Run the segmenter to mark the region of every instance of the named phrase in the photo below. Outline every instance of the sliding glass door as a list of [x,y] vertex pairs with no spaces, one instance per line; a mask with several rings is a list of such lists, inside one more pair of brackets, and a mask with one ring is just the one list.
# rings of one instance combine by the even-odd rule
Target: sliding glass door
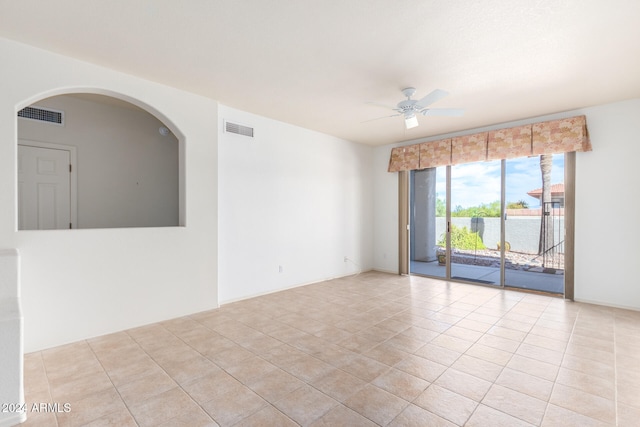
[[501,161],[467,163],[451,167],[451,207],[449,229],[451,240],[451,279],[500,286],[500,252],[499,247],[501,235],[500,227],[501,205]]
[[435,277],[446,278],[446,229],[447,219],[446,215],[447,187],[446,166],[421,170],[412,171],[410,177],[410,272]]
[[507,160],[505,182],[507,200],[505,216],[505,286],[562,294],[564,290],[564,209],[565,203],[564,180],[564,155],[547,155]]
[[564,293],[564,155],[542,156],[471,163],[413,171],[410,174],[410,273],[493,286],[519,288],[560,294]]

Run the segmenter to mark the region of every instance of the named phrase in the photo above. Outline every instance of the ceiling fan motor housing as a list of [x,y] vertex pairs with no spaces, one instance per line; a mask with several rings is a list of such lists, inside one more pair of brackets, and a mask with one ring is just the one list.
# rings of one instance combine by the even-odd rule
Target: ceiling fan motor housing
[[405,114],[409,113],[413,113],[419,110],[417,109],[415,105],[418,102],[415,100],[408,99],[400,102],[397,105],[397,110]]
[[402,112],[405,116],[409,116],[418,111],[420,109],[415,106],[417,102],[416,100],[412,100],[411,97],[416,93],[416,89],[413,87],[409,87],[402,90],[402,92],[408,99],[402,101],[397,104],[397,111]]

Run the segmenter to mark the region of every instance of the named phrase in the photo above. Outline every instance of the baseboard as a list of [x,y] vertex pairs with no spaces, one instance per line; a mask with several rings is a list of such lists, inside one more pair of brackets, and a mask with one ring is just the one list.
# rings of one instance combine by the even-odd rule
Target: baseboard
[[399,275],[398,271],[392,271],[383,269],[375,268],[374,268],[369,271],[372,271],[389,274],[398,275]]
[[8,427],[15,426],[22,423],[26,421],[27,417],[25,412],[20,413],[9,413],[11,414],[6,413],[0,415],[9,415],[5,417],[0,416],[0,427]]
[[263,292],[252,294],[245,296],[228,300],[223,301],[219,301],[219,306],[221,307],[225,305],[249,299],[275,293],[300,287],[323,282],[347,277],[354,276],[358,275],[371,270],[368,270],[360,272],[353,272],[346,274],[317,280],[308,282],[305,282],[284,287]]
[[593,305],[608,307],[612,308],[623,309],[633,311],[640,312],[640,307],[634,307],[615,304],[608,303],[599,301],[585,299],[579,298],[574,298],[574,301],[577,302]]

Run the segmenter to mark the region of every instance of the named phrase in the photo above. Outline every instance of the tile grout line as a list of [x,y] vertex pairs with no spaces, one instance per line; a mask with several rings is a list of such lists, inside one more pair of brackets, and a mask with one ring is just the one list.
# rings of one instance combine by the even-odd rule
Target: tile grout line
[[[503,365],[501,370],[500,371],[500,372],[492,382],[491,381],[492,384],[484,394],[482,398],[478,403],[469,417],[465,422],[465,424],[470,420],[477,411],[479,407],[484,404],[482,402],[489,392],[493,386],[500,385],[496,383],[498,379],[502,374],[506,368],[508,363],[509,363],[520,347],[524,342],[529,334],[531,329],[534,327],[532,326],[531,326],[526,334],[520,342],[517,349],[513,352],[508,352],[512,354],[511,355],[508,362]],[[523,420],[518,417],[515,416],[507,413],[501,410],[488,405],[484,405],[509,416],[519,419],[524,422],[528,422],[525,420]],[[511,312],[517,305],[517,303],[516,304],[504,313],[499,319],[504,319],[504,315],[505,316]],[[504,387],[510,389],[513,391],[519,392],[518,390],[514,390],[509,387]],[[486,335],[486,331],[483,335],[483,336]],[[496,326],[494,322],[493,326]],[[521,300],[517,302],[520,303]],[[512,329],[507,327],[506,327],[508,329]],[[466,354],[466,351],[465,353],[462,354]],[[544,413],[543,416],[544,418]]]
[[[189,398],[193,402],[205,413],[213,420],[218,423],[212,415],[204,409],[204,407],[193,398],[190,393],[186,391],[181,383],[180,383],[156,361],[156,359],[143,348],[141,349],[164,371]],[[226,370],[200,352],[175,333],[167,328],[162,322],[157,323],[165,330],[186,345],[224,371],[228,373]],[[253,415],[264,408],[261,407],[255,411],[239,420],[235,424]],[[164,422],[176,419],[179,415],[177,415]],[[193,379],[194,380],[187,383],[195,382],[198,379]],[[188,315],[183,318],[191,318]],[[244,385],[243,383],[234,377],[239,382]],[[132,339],[136,339],[132,337]],[[208,401],[203,403],[207,403]]]
[[[138,426],[140,425],[138,421],[135,417],[126,401],[123,398],[118,387],[114,384],[111,376],[108,371],[104,366],[98,355],[96,354],[95,350],[89,341],[90,340],[85,340],[85,341],[91,350],[94,356],[100,365],[107,376],[114,389],[120,398],[123,404],[131,416],[131,417]],[[144,351],[137,341],[131,337],[132,340]],[[99,419],[99,417],[91,421]],[[109,415],[108,413],[104,415]],[[129,337],[130,335],[127,333]]]
[[571,340],[575,329],[579,314],[579,311],[578,311],[573,322],[572,330],[566,343],[563,353],[562,358],[558,367],[558,371],[556,374],[552,383],[552,387],[547,400],[544,413],[542,418],[541,423],[542,424],[547,415],[549,408],[551,404],[551,400],[557,383],[557,379],[560,373],[560,369],[562,369],[562,365],[567,354],[567,349]]
[[[222,336],[228,339],[236,344],[241,347],[249,351],[255,356],[279,369],[293,376],[302,382],[320,392],[335,401],[342,405],[342,402],[340,402],[323,392],[314,387],[303,379],[299,378],[276,365],[273,365],[273,363],[266,359],[261,355],[252,350],[248,349],[241,344],[222,334],[199,321],[195,319],[191,319],[193,320],[209,330]],[[241,384],[249,389],[258,396],[265,401],[268,405],[272,407],[276,410],[295,423],[300,425],[288,415],[281,411],[275,404],[277,402],[271,402],[269,401],[239,379],[222,367],[194,348],[180,337],[174,334],[175,336],[208,360],[209,360]],[[281,344],[291,346],[292,348],[296,348],[289,344],[280,340],[280,339],[274,337],[256,329],[252,326],[244,323],[238,320],[232,319],[241,323],[247,327],[262,334],[266,335],[280,342]],[[264,407],[261,407],[254,412],[241,419],[237,421],[234,425],[241,422],[247,418],[264,409]],[[287,396],[303,387],[303,385],[287,394]],[[323,413],[314,422],[323,417],[327,413]],[[317,360],[325,362],[321,360],[316,358],[312,355],[308,355],[309,357],[313,357]],[[283,396],[283,397],[277,401],[281,401],[285,396]],[[327,412],[331,410],[334,408],[330,408]],[[207,414],[208,412],[202,408]],[[186,391],[185,389],[185,393],[190,394]],[[168,331],[172,333],[174,332]]]
[[[466,355],[466,352],[475,344],[477,344],[481,337],[482,338],[485,334],[486,336],[486,332],[483,332],[481,336],[474,341],[469,341],[473,344],[463,352],[461,352],[459,356],[451,363],[451,365],[447,366],[445,370],[433,380],[427,388],[428,389],[431,385],[435,384],[440,377],[450,369],[456,369],[452,367],[454,363],[458,360],[464,355]],[[471,314],[478,310],[482,305],[477,305],[476,308],[469,313],[463,317],[462,317],[454,323],[450,325],[447,329],[439,333],[438,337],[444,334],[450,329],[461,321],[465,319]],[[485,397],[489,390],[487,390],[483,396],[483,397],[477,404],[474,409],[469,416],[465,421],[465,424],[470,419],[480,406],[482,404],[482,400]],[[465,297],[463,297],[459,299],[446,306],[443,306],[440,310],[436,311],[439,312],[456,303],[461,301],[459,300]],[[469,355],[466,356],[483,361],[485,361],[484,359],[477,358],[473,356]],[[511,309],[506,312],[500,317],[497,319],[502,319]],[[460,395],[456,392],[445,387],[442,387],[451,392]],[[461,396],[470,400],[474,401],[475,400],[462,395],[459,396]],[[418,395],[416,398],[409,403],[414,404],[415,400],[419,397]],[[427,344],[432,341],[437,337],[432,338]],[[495,386],[495,380],[490,383]],[[506,365],[502,367],[501,371],[501,373],[504,369]],[[442,347],[437,344],[435,344],[436,346],[440,347]],[[447,335],[456,338],[458,337],[453,336],[449,335]],[[493,323],[492,326],[495,326],[495,323]],[[496,379],[498,378],[500,374],[499,373]],[[461,328],[468,329],[468,328],[461,327]],[[486,361],[487,362],[491,363],[493,362]],[[493,297],[488,300],[495,298]],[[513,352],[511,357],[513,357]],[[468,341],[464,339],[463,339],[465,341]],[[503,413],[505,412],[499,411]],[[411,353],[414,354],[415,356],[415,353]],[[458,339],[462,339],[462,338],[460,338]],[[461,371],[461,372],[465,373],[462,371]],[[421,407],[418,405],[417,405],[417,406]],[[457,317],[459,316],[454,316]],[[475,331],[478,332],[480,331]],[[467,374],[470,375],[472,374]],[[474,376],[476,375],[471,375]]]
[[[51,391],[51,384],[49,379],[49,375],[46,364],[44,358],[44,354],[42,350],[38,352],[40,360],[41,361],[47,383],[47,393],[52,403],[53,403],[53,395]],[[58,421],[58,414],[56,413],[54,417],[53,417],[56,423],[56,426],[59,426],[60,424]],[[25,404],[27,403],[25,400]],[[28,413],[27,416],[28,418]]]

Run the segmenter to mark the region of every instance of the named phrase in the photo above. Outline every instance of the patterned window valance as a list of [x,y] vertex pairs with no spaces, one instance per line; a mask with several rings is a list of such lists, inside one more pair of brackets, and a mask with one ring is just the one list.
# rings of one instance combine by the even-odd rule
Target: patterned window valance
[[419,159],[420,155],[419,153],[420,149],[420,145],[410,145],[412,146],[398,147],[392,149],[390,162],[389,166],[389,170],[394,172],[410,170],[420,169]]
[[482,133],[452,138],[452,164],[468,163],[486,160],[487,152],[487,141],[488,133]]
[[532,139],[531,125],[523,126],[493,131],[489,132],[489,147],[487,155],[487,160],[494,160],[509,159],[519,157],[531,156],[532,150]]
[[397,147],[392,149],[388,171],[393,172],[467,163],[479,161],[506,159],[544,154],[554,154],[577,151],[592,151],[588,135],[585,116],[577,116],[569,118],[544,122],[441,140],[401,147]]
[[[442,140],[420,144],[420,169],[422,169],[430,167],[443,166],[451,164],[452,148],[451,143],[451,139]],[[423,164],[423,162],[428,160],[428,164]]]
[[591,151],[592,149],[587,133],[585,116],[579,116],[570,118],[533,124],[532,127],[532,155],[559,153],[577,151]]

